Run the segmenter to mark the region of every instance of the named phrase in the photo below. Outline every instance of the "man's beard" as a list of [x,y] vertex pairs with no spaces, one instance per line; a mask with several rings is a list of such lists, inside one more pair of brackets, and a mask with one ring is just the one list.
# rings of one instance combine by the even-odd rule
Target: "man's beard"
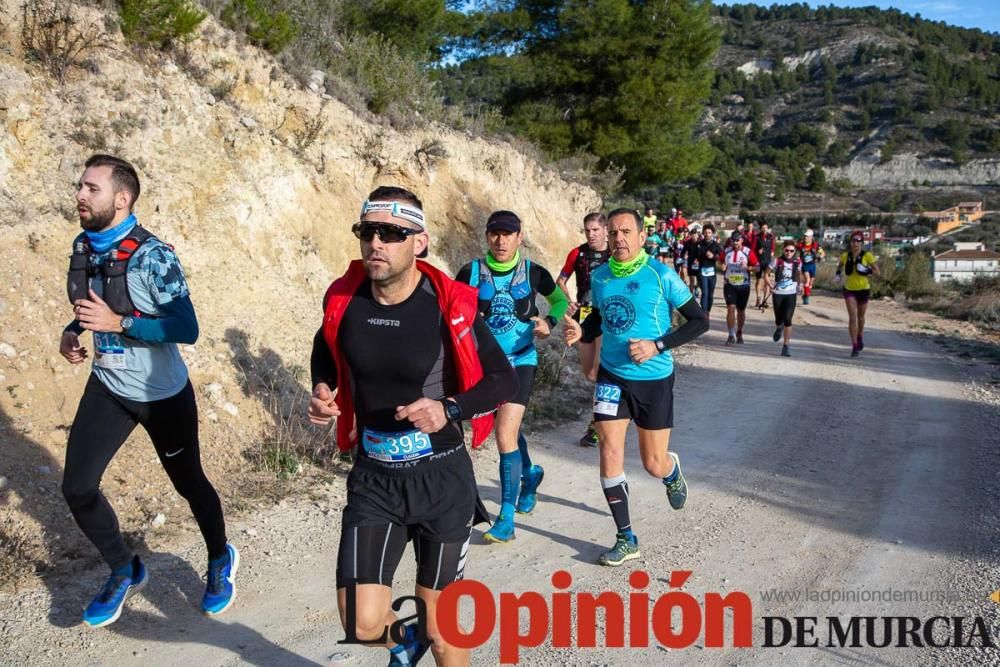
[[366,272],[370,280],[377,284],[384,286],[390,285],[400,279],[400,277],[406,274],[413,262],[404,266],[394,266],[387,261],[374,265],[365,263]]
[[85,231],[98,232],[107,227],[113,220],[115,216],[115,210],[113,206],[101,211],[97,211],[93,209],[88,209],[90,213],[89,219],[85,219],[81,215],[80,224]]

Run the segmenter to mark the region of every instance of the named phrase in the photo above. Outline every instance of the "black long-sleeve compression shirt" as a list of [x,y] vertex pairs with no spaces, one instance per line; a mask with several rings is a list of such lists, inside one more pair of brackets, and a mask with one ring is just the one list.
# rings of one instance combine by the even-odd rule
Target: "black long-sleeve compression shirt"
[[[517,377],[506,357],[481,317],[477,316],[472,329],[484,376],[475,386],[464,392],[458,392],[458,384],[450,337],[433,288],[428,280],[422,277],[418,287],[410,297],[400,304],[380,305],[372,296],[370,280],[364,281],[347,308],[340,326],[339,344],[350,368],[358,426],[393,432],[413,426],[407,421],[395,421],[396,407],[408,404],[422,397],[434,399],[451,398],[457,403],[465,419],[493,409],[517,392]],[[320,328],[314,338],[311,359],[312,386],[322,382],[335,389],[337,383],[337,370],[334,358]],[[461,426],[450,424],[430,437],[435,450],[463,443]]]

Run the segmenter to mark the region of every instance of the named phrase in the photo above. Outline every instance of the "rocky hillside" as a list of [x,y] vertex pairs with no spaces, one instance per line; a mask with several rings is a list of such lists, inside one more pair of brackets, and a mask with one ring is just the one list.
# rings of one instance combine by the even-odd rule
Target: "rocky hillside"
[[[101,150],[119,154],[137,164],[144,189],[137,206],[138,219],[178,249],[201,321],[201,340],[183,351],[201,400],[202,433],[207,467],[232,504],[239,501],[239,484],[252,462],[294,472],[301,462],[274,459],[274,442],[290,438],[323,439],[294,420],[304,408],[310,340],[319,322],[321,293],[359,251],[350,229],[365,195],[378,184],[400,184],[420,194],[430,221],[432,261],[453,271],[481,250],[484,219],[493,208],[509,208],[522,214],[531,255],[551,267],[579,240],[579,219],[602,203],[594,191],[567,182],[509,146],[431,126],[404,134],[357,116],[325,92],[321,76],[303,90],[267,54],[246,45],[210,18],[202,24],[197,40],[173,51],[137,50],[116,34],[99,39],[79,67],[70,67],[60,83],[22,50],[19,0],[0,0],[0,237],[4,258],[0,269],[0,441],[0,551],[21,549],[32,562],[78,553],[77,540],[59,491],[63,450],[87,371],[67,365],[57,353],[57,338],[72,314],[66,301],[64,272],[71,240],[79,230],[72,194],[86,156]],[[106,475],[104,483],[130,531],[187,517],[142,436],[128,446]],[[77,6],[73,19],[100,32],[110,22],[99,10]]]
[[[909,17],[895,10],[822,8],[814,10],[801,3],[787,6],[725,5],[716,8],[717,20],[725,35],[717,60],[717,79],[703,130],[727,139],[717,142],[740,167],[762,165],[767,186],[764,193],[746,192],[742,203],[761,205],[765,199],[780,199],[797,187],[819,190],[830,187],[895,188],[914,186],[984,186],[1000,184],[1000,36]],[[825,184],[808,178],[814,165],[825,170]]]

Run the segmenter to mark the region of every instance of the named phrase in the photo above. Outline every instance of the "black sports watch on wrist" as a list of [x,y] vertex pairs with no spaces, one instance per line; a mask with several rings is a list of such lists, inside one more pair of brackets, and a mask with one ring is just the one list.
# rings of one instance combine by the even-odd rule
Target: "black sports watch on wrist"
[[550,330],[555,328],[558,322],[558,321],[555,317],[551,315],[547,315],[544,319],[548,324],[550,326]]
[[446,417],[449,422],[457,422],[462,420],[462,411],[459,405],[455,402],[447,398],[444,398],[440,401],[443,405]]
[[664,342],[657,338],[654,342],[656,348],[659,353],[663,353],[667,348]]
[[127,334],[129,330],[130,330],[134,323],[134,318],[126,315],[121,318],[120,322],[120,326],[123,330],[123,333]]

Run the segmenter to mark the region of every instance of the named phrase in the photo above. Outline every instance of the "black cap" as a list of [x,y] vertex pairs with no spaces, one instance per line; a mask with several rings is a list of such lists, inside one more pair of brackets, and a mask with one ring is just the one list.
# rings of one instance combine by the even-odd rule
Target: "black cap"
[[496,231],[521,232],[521,222],[518,216],[511,211],[501,210],[491,214],[487,222],[486,229],[487,232]]

